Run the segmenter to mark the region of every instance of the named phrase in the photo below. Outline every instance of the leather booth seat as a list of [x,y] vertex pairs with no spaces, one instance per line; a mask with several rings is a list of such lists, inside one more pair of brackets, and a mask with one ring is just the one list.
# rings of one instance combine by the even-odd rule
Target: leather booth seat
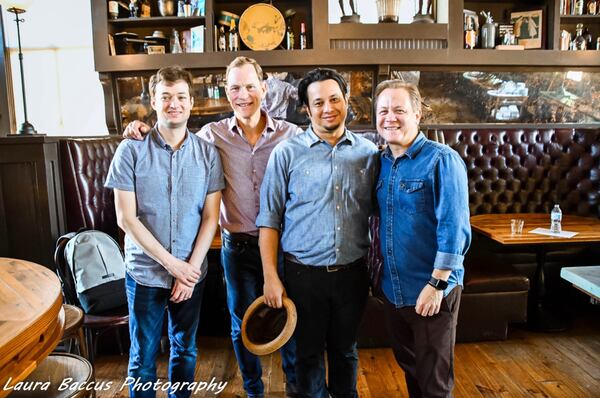
[[[469,182],[469,205],[471,215],[491,213],[549,213],[555,203],[560,204],[563,213],[600,217],[600,129],[536,129],[512,128],[462,129],[445,128],[425,132],[428,138],[447,144],[457,151],[466,164]],[[523,272],[535,263],[535,254],[516,252],[498,247],[489,241],[474,234],[472,245],[465,260],[465,277],[457,330],[457,342],[506,339],[508,323],[526,321],[529,281]],[[359,343],[364,346],[387,345],[387,336],[384,330],[381,304],[373,297],[369,301],[359,334]],[[595,251],[567,249],[547,255],[547,262],[561,264],[589,262],[598,255]],[[369,261],[381,261],[375,254],[378,250],[378,232],[374,225],[378,220],[374,219],[371,228],[373,239]],[[373,133],[363,135],[378,144],[384,143]],[[522,265],[530,266],[522,271]]]

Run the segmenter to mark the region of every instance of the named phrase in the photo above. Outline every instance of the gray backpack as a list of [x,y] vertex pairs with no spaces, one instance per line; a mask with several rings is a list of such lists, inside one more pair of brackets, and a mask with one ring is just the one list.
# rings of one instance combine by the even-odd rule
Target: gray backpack
[[[78,301],[87,314],[97,314],[108,310],[126,305],[125,282],[125,267],[123,255],[117,242],[110,236],[103,232],[95,230],[85,230],[64,235],[58,240],[68,239],[64,251],[65,260],[71,275]],[[63,279],[70,278],[63,275]]]

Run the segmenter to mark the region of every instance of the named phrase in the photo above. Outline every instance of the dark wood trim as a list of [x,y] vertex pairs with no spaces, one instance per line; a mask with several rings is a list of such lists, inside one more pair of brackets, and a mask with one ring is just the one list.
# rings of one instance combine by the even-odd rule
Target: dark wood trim
[[392,24],[382,23],[380,24],[329,24],[329,39],[382,39],[391,38],[398,39],[402,38],[419,39],[439,39],[448,40],[448,24]]
[[140,27],[165,26],[188,26],[205,25],[205,16],[180,17],[172,16],[170,17],[161,17],[139,18],[121,18],[113,20],[108,20],[108,24],[118,29],[129,27]]
[[0,137],[10,135],[14,131],[16,131],[16,123],[14,111],[14,99],[12,85],[10,61],[9,53],[6,47],[4,29],[3,15],[2,6],[0,6],[0,41],[1,45],[0,58]]

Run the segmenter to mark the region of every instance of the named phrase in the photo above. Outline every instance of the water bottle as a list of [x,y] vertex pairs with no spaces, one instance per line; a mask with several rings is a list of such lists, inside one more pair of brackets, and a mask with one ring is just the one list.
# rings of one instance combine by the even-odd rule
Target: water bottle
[[562,212],[558,204],[555,204],[554,207],[551,212],[551,224],[550,231],[557,234],[561,232],[561,228]]

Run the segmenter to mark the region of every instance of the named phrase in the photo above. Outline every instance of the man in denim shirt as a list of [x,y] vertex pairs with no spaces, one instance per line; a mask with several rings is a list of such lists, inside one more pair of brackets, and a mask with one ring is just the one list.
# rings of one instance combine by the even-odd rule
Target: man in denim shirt
[[[260,211],[255,224],[260,228],[259,242],[265,280],[264,293],[267,305],[278,308],[282,307],[282,297],[287,293],[296,305],[298,318],[295,334],[297,347],[296,370],[298,393],[303,398],[358,397],[356,388],[358,355],[356,348],[357,331],[368,293],[368,279],[364,259],[369,245],[368,219],[374,204],[373,189],[377,174],[378,152],[373,143],[347,130],[344,123],[347,113],[347,85],[340,74],[330,69],[316,69],[307,73],[299,85],[299,98],[306,107],[312,124],[304,133],[280,143],[272,152],[261,188]],[[277,273],[277,259],[280,238],[285,258],[284,287]],[[327,348],[329,383],[325,382],[324,352]]]
[[454,382],[453,365],[456,324],[464,273],[463,260],[471,239],[468,200],[468,184],[465,164],[457,153],[447,146],[427,140],[419,130],[421,111],[421,98],[416,86],[396,80],[381,82],[376,89],[376,113],[378,133],[387,141],[388,146],[381,155],[381,170],[376,189],[380,213],[381,249],[384,261],[381,283],[386,302],[385,309],[396,359],[404,371],[410,397],[451,397]]
[[[118,225],[126,232],[125,240],[126,286],[130,320],[129,325],[131,341],[128,375],[136,380],[129,387],[130,397],[155,397],[156,361],[162,330],[165,308],[168,313],[168,333],[171,346],[169,365],[170,397],[188,397],[191,393],[185,386],[193,381],[196,362],[196,333],[207,266],[206,256],[217,227],[221,194],[224,185],[222,168],[217,150],[209,143],[187,131],[187,123],[193,104],[191,93],[192,75],[179,67],[165,67],[150,78],[151,103],[157,114],[157,124],[142,141],[125,140],[118,147],[110,167],[105,186],[114,189]],[[139,388],[150,383],[154,386],[149,389]]]

